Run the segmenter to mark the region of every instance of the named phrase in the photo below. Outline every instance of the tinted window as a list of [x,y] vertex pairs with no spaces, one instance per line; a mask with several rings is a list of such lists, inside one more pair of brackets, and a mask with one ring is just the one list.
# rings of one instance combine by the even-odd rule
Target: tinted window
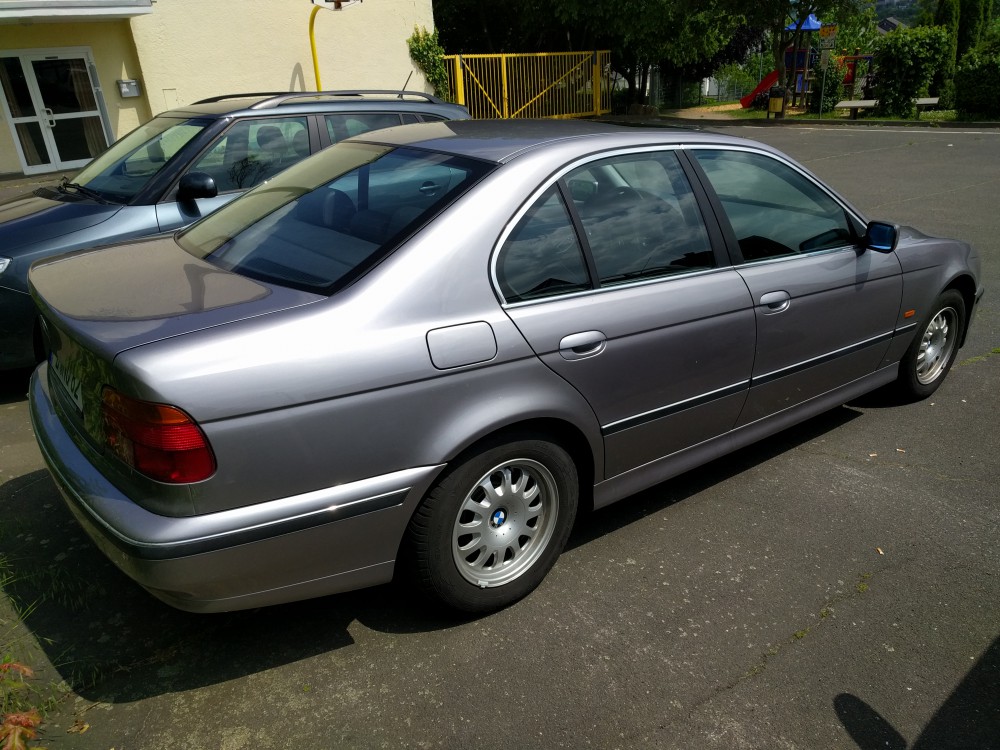
[[602,286],[633,280],[715,267],[715,260],[696,200],[674,152],[618,155],[592,164],[568,174],[567,180],[593,256],[598,276]]
[[234,123],[188,171],[206,172],[213,177],[220,193],[247,189],[268,179],[308,155],[308,131],[305,117],[246,120]]
[[179,150],[199,134],[209,123],[205,120],[185,120],[173,118],[158,117],[141,126],[118,141],[91,162],[74,178],[74,182],[84,185],[110,199],[125,202],[135,196],[176,154]]
[[695,156],[719,197],[738,241],[744,258],[748,261],[786,256],[852,244],[854,239],[846,212],[833,198],[805,176],[783,163],[766,155],[740,151],[695,149],[690,152]]
[[348,114],[335,114],[326,116],[327,127],[331,142],[335,143],[346,138],[364,133],[372,130],[400,125],[400,115],[393,113],[352,113]]
[[592,287],[579,242],[566,207],[554,185],[542,195],[520,220],[503,245],[497,259],[497,281],[507,302],[517,302],[588,289]]
[[242,196],[178,235],[178,242],[185,250],[214,264],[251,277],[314,292],[330,293],[352,280],[491,169],[487,164],[442,154],[366,144],[343,144],[331,147]]

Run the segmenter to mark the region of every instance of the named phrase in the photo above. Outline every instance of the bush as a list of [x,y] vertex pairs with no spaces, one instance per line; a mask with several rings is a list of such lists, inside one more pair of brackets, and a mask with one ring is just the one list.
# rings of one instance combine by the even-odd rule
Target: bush
[[822,101],[822,113],[827,113],[833,111],[835,104],[844,98],[843,91],[843,81],[847,67],[831,58],[828,68],[824,74],[822,70],[817,70],[814,79],[815,86],[809,98],[809,111],[813,113],[820,113]]
[[1000,54],[988,55],[974,50],[964,56],[955,73],[955,103],[956,107],[961,117],[974,116],[992,118],[1000,118]]
[[450,87],[448,75],[444,60],[444,51],[439,42],[438,31],[428,32],[426,28],[415,26],[413,35],[407,39],[410,56],[424,74],[425,77],[434,90],[434,94],[443,99],[450,100]]
[[879,103],[878,110],[880,114],[902,117],[912,117],[915,111],[914,101],[925,92],[936,70],[941,67],[950,48],[947,32],[943,27],[919,27],[915,28],[901,28],[887,34],[879,40],[875,55],[877,74],[874,94]]

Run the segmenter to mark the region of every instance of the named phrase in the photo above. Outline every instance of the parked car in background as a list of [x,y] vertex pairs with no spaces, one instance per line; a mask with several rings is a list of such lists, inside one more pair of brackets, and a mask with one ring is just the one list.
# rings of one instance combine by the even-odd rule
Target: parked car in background
[[305,157],[347,137],[375,129],[410,123],[467,118],[467,110],[420,92],[390,91],[334,91],[266,94],[239,94],[215,97],[159,115],[122,138],[70,180],[0,203],[0,370],[31,366],[42,357],[36,310],[27,293],[27,270],[33,261],[56,254],[156,234],[172,232],[204,216]]
[[533,591],[560,555],[578,511],[603,506],[890,383],[909,398],[926,397],[941,384],[955,358],[983,291],[979,257],[969,245],[871,221],[793,160],[762,144],[708,133],[622,128],[574,121],[463,121],[377,131],[333,145],[175,236],[110,247],[37,263],[29,275],[52,356],[31,377],[30,410],[40,449],[74,516],[112,561],[154,595],[183,610],[214,611],[254,607],[374,585],[404,574],[447,606],[477,613],[505,606]]

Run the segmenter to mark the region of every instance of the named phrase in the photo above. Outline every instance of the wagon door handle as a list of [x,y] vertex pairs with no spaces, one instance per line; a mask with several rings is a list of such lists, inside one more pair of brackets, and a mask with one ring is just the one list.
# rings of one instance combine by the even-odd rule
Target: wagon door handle
[[559,345],[559,353],[566,360],[578,360],[597,355],[603,351],[606,345],[606,337],[601,331],[588,331],[567,335],[561,339]]
[[771,314],[783,312],[790,306],[790,295],[784,291],[774,291],[761,296],[760,301],[760,305],[766,309],[763,310],[764,314]]

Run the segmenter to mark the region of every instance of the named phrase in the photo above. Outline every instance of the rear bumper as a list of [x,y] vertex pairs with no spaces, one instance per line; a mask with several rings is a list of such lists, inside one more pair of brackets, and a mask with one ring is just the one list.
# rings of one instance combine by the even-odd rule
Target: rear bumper
[[43,457],[67,505],[86,532],[114,564],[151,593],[174,607],[188,611],[211,612],[251,608],[351,590],[387,582],[392,578],[395,558],[410,515],[441,467],[419,467],[298,496],[283,498],[223,512],[187,517],[160,516],[142,508],[120,492],[94,466],[69,435],[56,414],[48,392],[46,364],[34,372],[29,390],[31,419]]

